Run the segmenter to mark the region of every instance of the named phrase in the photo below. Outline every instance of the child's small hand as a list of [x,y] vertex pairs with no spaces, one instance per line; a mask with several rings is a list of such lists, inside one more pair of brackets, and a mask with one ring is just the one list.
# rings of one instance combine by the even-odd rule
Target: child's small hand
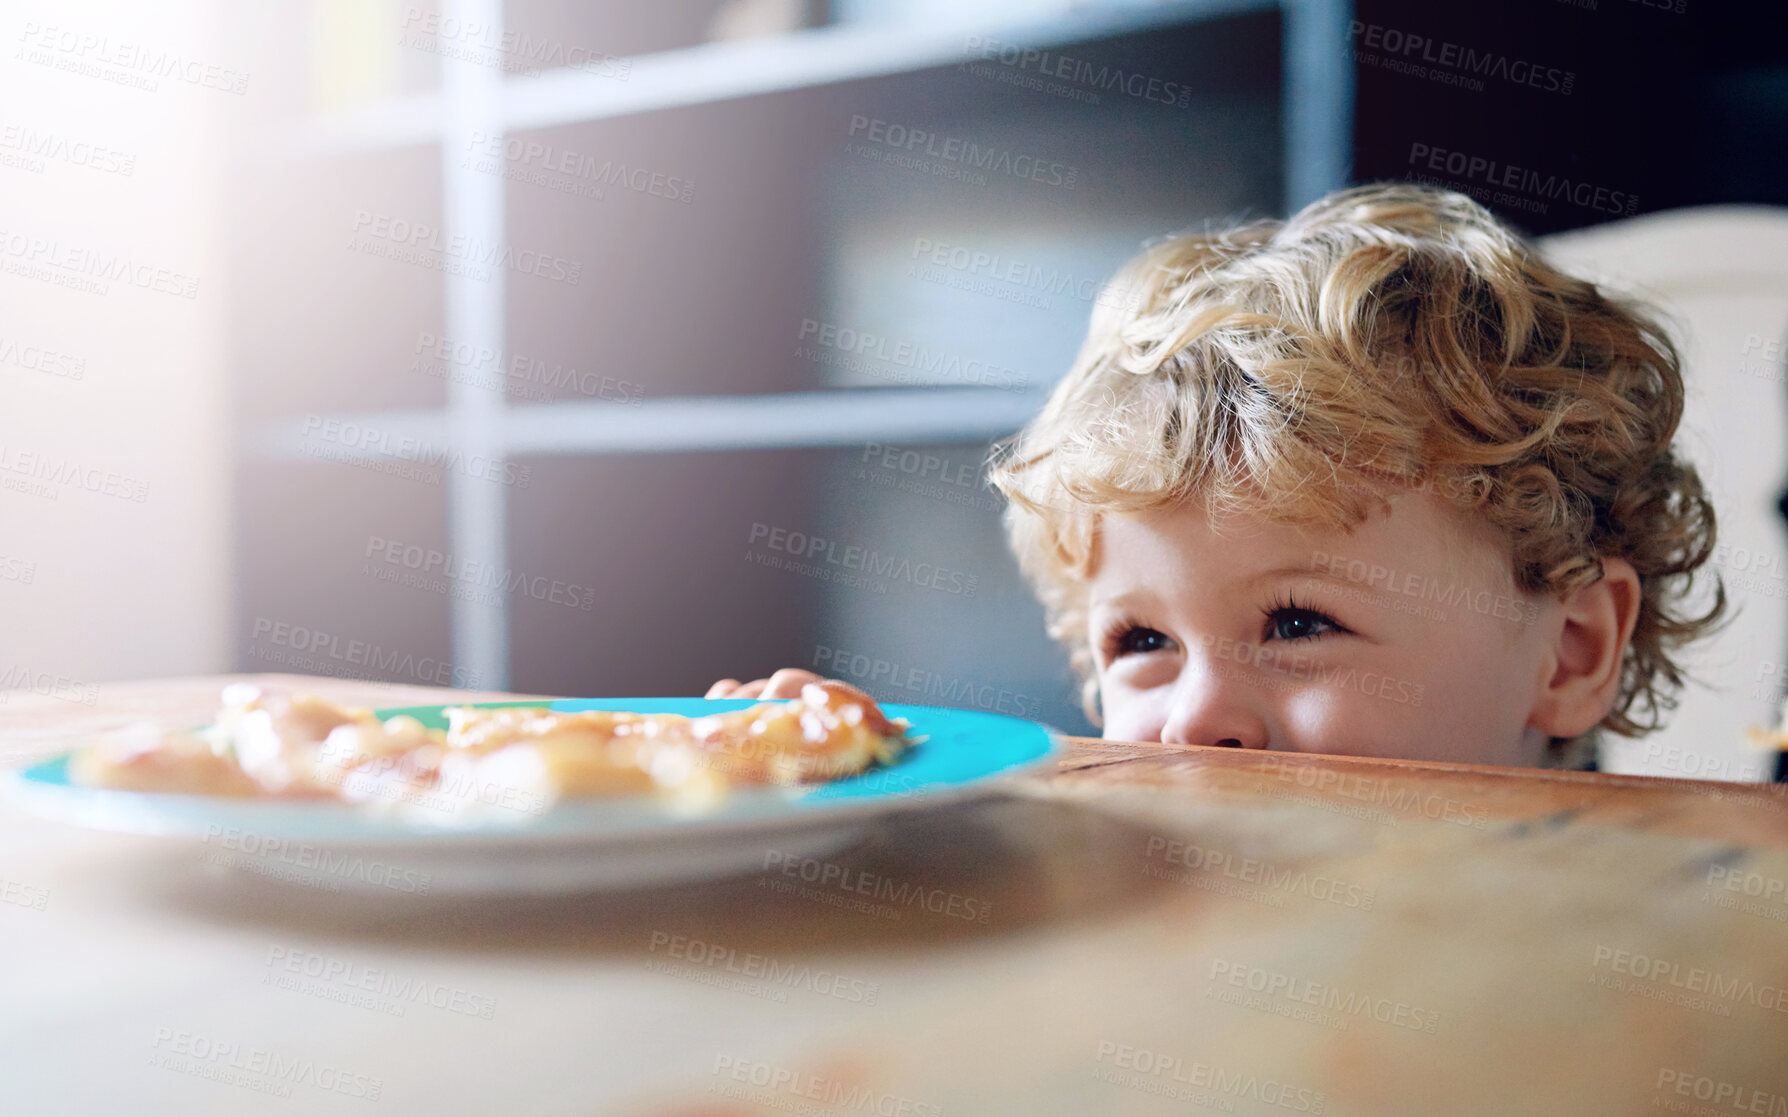
[[776,672],[767,679],[759,679],[743,684],[735,679],[727,678],[718,681],[711,686],[704,697],[710,699],[741,698],[758,698],[769,700],[799,698],[805,685],[816,684],[833,693],[868,702],[872,701],[868,695],[859,689],[841,681],[823,678],[810,671],[794,668],[785,668]]

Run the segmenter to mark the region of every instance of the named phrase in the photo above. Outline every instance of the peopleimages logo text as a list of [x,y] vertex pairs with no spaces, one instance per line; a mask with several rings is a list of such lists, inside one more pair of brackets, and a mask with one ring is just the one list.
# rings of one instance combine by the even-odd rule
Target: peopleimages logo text
[[1479,180],[1489,185],[1517,191],[1539,198],[1567,200],[1580,207],[1617,215],[1631,216],[1638,212],[1639,197],[1628,192],[1613,190],[1581,180],[1550,174],[1485,157],[1414,141],[1410,149],[1408,163],[1461,178]]
[[127,255],[90,248],[14,230],[0,230],[0,261],[26,267],[22,274],[54,282],[58,276],[90,282],[87,287],[92,293],[105,294],[110,289],[99,284],[121,282],[141,289],[188,299],[197,298],[199,277],[132,259]]
[[[126,500],[133,503],[143,503],[147,500],[148,482],[125,474],[95,468],[63,458],[49,456],[40,452],[22,449],[0,442],[0,474],[13,474],[58,486],[73,485],[92,493]],[[59,493],[57,489],[51,488],[48,492]]]
[[467,143],[479,157],[487,161],[502,160],[520,170],[562,175],[604,187],[619,186],[639,193],[685,203],[693,202],[694,180],[642,167],[581,153],[536,140],[524,140],[518,137],[496,135],[474,130]]
[[277,863],[315,872],[324,876],[348,878],[369,885],[409,894],[427,894],[432,874],[392,864],[376,858],[369,860],[362,855],[337,852],[306,842],[262,835],[235,827],[208,824],[203,840],[205,844],[260,860],[264,863]]
[[406,248],[432,253],[476,267],[498,267],[576,285],[582,277],[583,263],[532,250],[520,250],[479,240],[463,233],[445,234],[440,227],[361,210],[356,212],[352,232]]
[[15,123],[0,124],[0,150],[17,153],[28,165],[40,170],[47,161],[55,161],[129,177],[134,171],[137,156],[78,139],[71,139],[65,135]]
[[412,463],[430,468],[460,471],[468,477],[525,488],[531,478],[532,467],[481,454],[468,454],[455,446],[435,443],[413,436],[393,437],[392,432],[378,427],[319,415],[308,415],[303,422],[301,432],[313,456],[323,456],[315,443],[328,443],[371,456]]
[[[1090,276],[1078,276],[1062,269],[1045,266],[996,253],[938,241],[922,236],[916,238],[910,258],[918,264],[958,273],[958,278],[983,280],[1013,286],[1028,294],[1034,291],[1049,295],[1066,294],[1080,300],[1133,311],[1142,305],[1144,294],[1138,289],[1117,287]],[[947,273],[928,274],[915,271],[916,277],[938,283]]]
[[1437,1034],[1439,1012],[1381,996],[1345,989],[1332,984],[1315,981],[1241,962],[1219,959],[1212,962],[1209,978],[1213,985],[1223,983],[1267,996],[1319,1007],[1326,1011],[1357,1018],[1363,1017],[1413,1031]]
[[451,553],[377,536],[370,536],[363,557],[380,559],[385,565],[418,573],[421,587],[449,593],[471,587],[523,594],[531,599],[591,611],[596,590],[561,580],[526,574],[508,567],[462,559]]
[[864,896],[910,910],[917,907],[932,913],[983,924],[989,921],[992,906],[989,901],[890,877],[843,864],[773,849],[766,851],[763,868],[766,874],[776,869],[783,876],[819,886]]
[[978,588],[978,577],[930,562],[914,562],[909,558],[884,554],[858,544],[845,544],[820,536],[755,522],[749,530],[748,543],[762,543],[770,549],[810,562],[820,562],[837,567],[973,599]]
[[1575,73],[1488,51],[1482,51],[1466,46],[1375,24],[1352,20],[1349,27],[1349,38],[1372,50],[1407,61],[1414,58],[1425,64],[1476,76],[1497,78],[1537,89],[1570,95],[1574,89]]
[[[38,63],[62,55],[59,68],[114,80],[121,76],[138,80],[118,82],[153,91],[158,87],[152,78],[177,80],[191,85],[240,95],[245,94],[250,75],[234,69],[185,57],[176,51],[104,35],[26,21],[17,39],[23,45],[19,56]],[[38,57],[28,57],[26,52],[42,52]]]
[[337,635],[260,616],[252,624],[251,639],[264,640],[299,653],[315,653],[340,662],[461,689],[475,688],[479,685],[476,672],[430,657],[417,657],[410,653],[387,649],[360,639],[341,640]]
[[381,1078],[353,1072],[308,1058],[292,1057],[264,1047],[244,1047],[238,1042],[161,1026],[155,1030],[150,1064],[171,1071],[220,1081],[257,1091],[291,1096],[292,1087],[307,1086],[326,1092],[337,1093],[369,1101],[379,1101],[384,1083]]
[[1189,106],[1192,89],[1190,85],[1165,80],[1107,64],[1096,64],[1050,51],[970,34],[964,37],[964,53],[1023,71],[1035,71],[1038,75],[1093,89],[1124,94],[1139,99],[1183,109]]
[[[425,979],[399,975],[387,969],[272,943],[264,962],[265,966],[285,972],[411,1004],[423,1004],[452,1013],[489,1020],[493,1018],[495,1005],[493,998]],[[271,980],[264,980],[262,984],[276,984]]]
[[1027,153],[1013,153],[1010,149],[982,146],[974,142],[855,113],[851,119],[849,134],[889,148],[975,169],[1072,189],[1078,177],[1077,167],[1043,159]]
[[[797,340],[829,351],[916,371],[931,381],[951,381],[1010,390],[1026,390],[1031,386],[1027,374],[976,359],[929,349],[916,343],[812,319],[803,319]],[[817,353],[797,349],[797,356],[818,357]]]
[[[1099,1043],[1095,1062],[1129,1074],[1124,1076],[1095,1072],[1095,1078],[1129,1086],[1177,1084],[1196,1088],[1199,1092],[1187,1091],[1180,1095],[1168,1094],[1201,1105],[1208,1105],[1229,1112],[1228,1098],[1241,1097],[1299,1112],[1320,1115],[1326,1111],[1326,1095],[1321,1091],[1307,1089],[1255,1074],[1228,1070],[1216,1065],[1196,1061],[1189,1063],[1181,1056],[1106,1040]],[[1148,1088],[1149,1093],[1164,1092]]]

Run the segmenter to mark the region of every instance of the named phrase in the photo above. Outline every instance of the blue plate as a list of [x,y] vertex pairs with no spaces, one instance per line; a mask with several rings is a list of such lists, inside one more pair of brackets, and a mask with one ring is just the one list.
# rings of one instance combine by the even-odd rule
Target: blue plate
[[[406,871],[405,881],[427,880],[435,892],[536,893],[624,887],[726,875],[835,849],[857,839],[878,816],[986,795],[1015,774],[1049,765],[1060,755],[1059,734],[1045,725],[991,713],[890,703],[881,707],[889,717],[906,719],[918,743],[895,764],[826,785],[735,789],[716,803],[694,806],[652,796],[564,799],[543,811],[491,810],[450,817],[432,811],[382,812],[347,804],[150,793],[85,787],[69,782],[67,753],[5,776],[7,797],[36,814],[99,829],[198,839],[213,850],[206,860],[309,886],[356,890],[368,883],[344,867],[375,856]],[[696,716],[753,706],[754,701],[677,698],[564,699],[546,703],[553,711],[616,710]],[[403,714],[444,729],[448,705],[492,707],[542,705],[523,700],[381,709],[380,718]]]

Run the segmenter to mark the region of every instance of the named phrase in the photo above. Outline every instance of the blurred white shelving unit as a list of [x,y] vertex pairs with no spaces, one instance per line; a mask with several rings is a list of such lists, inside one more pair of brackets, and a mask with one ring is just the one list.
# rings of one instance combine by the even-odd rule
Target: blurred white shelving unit
[[[966,60],[969,38],[1039,50],[1236,15],[1278,10],[1282,19],[1283,204],[1288,212],[1348,181],[1354,81],[1348,55],[1352,0],[1106,0],[1032,18],[912,26],[852,23],[665,51],[628,58],[626,82],[583,68],[510,76],[486,62],[442,57],[440,91],[403,96],[313,120],[300,135],[298,157],[329,157],[438,145],[441,154],[444,237],[463,236],[500,254],[506,242],[504,176],[478,173],[456,157],[476,135],[484,142],[518,131],[606,119],[943,67]],[[860,389],[761,395],[647,399],[624,409],[589,400],[510,405],[500,389],[450,380],[442,410],[377,412],[329,417],[380,431],[383,446],[408,440],[497,461],[511,456],[625,454],[860,445],[867,441],[923,445],[987,440],[1009,434],[1036,412],[1044,394],[968,388]],[[507,507],[504,486],[457,470],[448,474],[448,539],[454,553],[481,567],[501,568],[505,562]],[[470,594],[452,599],[452,657],[492,689],[509,685],[510,621],[507,601]],[[445,274],[445,329],[454,341],[499,354],[505,349],[506,289],[501,268],[488,279]],[[245,453],[258,460],[308,461],[304,419],[269,424],[251,432]],[[490,39],[503,24],[502,0],[444,0],[440,19],[479,26]],[[381,450],[347,451],[374,460]]]

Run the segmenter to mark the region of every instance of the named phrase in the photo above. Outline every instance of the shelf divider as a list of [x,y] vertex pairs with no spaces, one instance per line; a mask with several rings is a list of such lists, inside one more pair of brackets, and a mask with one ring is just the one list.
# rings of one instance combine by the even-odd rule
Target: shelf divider
[[1289,215],[1330,192],[1346,185],[1350,177],[1355,84],[1349,33],[1354,14],[1353,0],[1283,0],[1282,53],[1282,93],[1285,212]]
[[[257,460],[374,462],[384,460],[432,461],[450,450],[489,452],[502,457],[686,452],[886,445],[932,445],[988,440],[1012,433],[1037,412],[1046,396],[1043,392],[972,388],[848,389],[747,396],[674,397],[627,402],[583,399],[506,406],[497,411],[496,426],[474,443],[463,444],[447,410],[381,411],[310,417],[262,424],[252,432],[245,453]],[[324,444],[317,435],[325,423],[377,434],[360,446],[340,441]],[[399,458],[392,446],[411,457]]]
[[[471,61],[443,58],[438,120],[442,136],[443,228],[448,237],[464,236],[470,244],[488,246],[497,263],[483,279],[444,268],[444,323],[446,336],[479,350],[500,353],[505,351],[506,269],[503,265],[506,237],[505,178],[466,167],[458,154],[475,137],[502,131],[502,71]],[[462,569],[505,570],[507,557],[507,487],[462,469],[446,471],[447,531],[451,552],[462,558]],[[450,596],[451,660],[483,689],[508,690],[510,660],[510,612],[508,596],[465,593]],[[446,429],[449,441],[469,457],[501,458],[505,397],[501,386],[451,378],[447,384]],[[503,0],[447,0],[443,14],[459,20],[500,28]]]
[[[1276,9],[1282,0],[1164,0],[1148,4],[1114,4],[1019,22],[966,21],[945,27],[889,29],[872,25],[837,25],[739,41],[709,43],[631,57],[625,78],[598,70],[559,67],[501,81],[499,127],[485,136],[610,118],[936,68],[977,60],[968,47],[971,38],[1023,49],[1046,49],[1188,22]],[[300,149],[306,155],[338,155],[417,146],[441,141],[445,131],[440,95],[424,92],[385,99],[362,108],[317,117],[301,130]],[[443,57],[443,73],[453,63]],[[1293,5],[1313,0],[1283,0]]]

